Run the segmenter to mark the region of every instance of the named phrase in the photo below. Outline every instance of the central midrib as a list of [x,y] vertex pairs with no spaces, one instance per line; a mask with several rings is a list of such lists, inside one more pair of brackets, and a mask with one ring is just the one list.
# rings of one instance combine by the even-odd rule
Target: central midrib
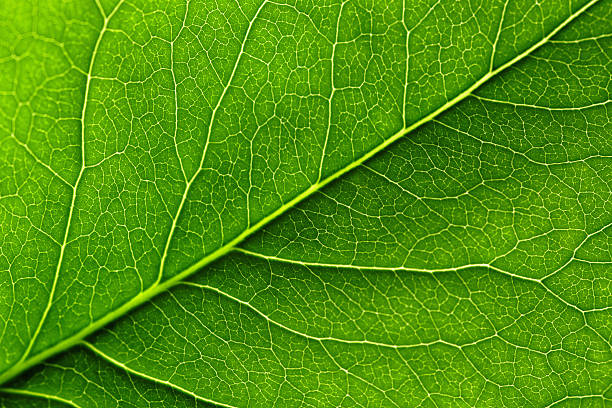
[[437,109],[413,124],[402,129],[362,156],[324,179],[320,180],[279,208],[245,230],[229,242],[201,259],[175,276],[163,282],[159,281],[121,306],[85,327],[73,335],[61,341],[53,346],[18,363],[0,375],[0,385],[7,382],[26,370],[59,353],[76,345],[84,338],[115,320],[159,294],[164,292],[202,268],[227,254],[254,232],[260,229],[265,225],[333,181],[362,164],[401,138],[439,115],[464,99],[494,76],[521,60],[546,43],[556,34],[568,24],[600,0],[591,0],[577,11],[571,15],[546,36],[523,52],[494,70],[490,71],[464,91]]

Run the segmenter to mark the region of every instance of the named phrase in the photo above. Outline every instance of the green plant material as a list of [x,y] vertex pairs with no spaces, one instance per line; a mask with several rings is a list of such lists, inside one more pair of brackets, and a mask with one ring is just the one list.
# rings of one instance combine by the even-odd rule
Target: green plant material
[[231,406],[606,406],[612,398],[612,128],[610,106],[612,67],[612,1],[365,2],[210,2],[88,1],[0,2],[0,132],[0,361],[1,405],[144,406],[226,405]]

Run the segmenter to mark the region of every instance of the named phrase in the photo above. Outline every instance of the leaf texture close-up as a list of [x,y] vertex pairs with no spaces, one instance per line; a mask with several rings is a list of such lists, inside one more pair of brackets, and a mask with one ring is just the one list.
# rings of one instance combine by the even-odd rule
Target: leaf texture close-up
[[0,407],[482,407],[612,407],[612,0],[0,0]]

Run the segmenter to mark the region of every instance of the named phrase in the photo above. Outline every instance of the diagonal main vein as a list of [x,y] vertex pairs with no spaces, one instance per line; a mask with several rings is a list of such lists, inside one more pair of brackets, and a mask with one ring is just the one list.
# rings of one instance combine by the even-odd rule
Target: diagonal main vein
[[[469,96],[478,88],[494,76],[520,61],[545,44],[563,28],[600,0],[591,0],[561,23],[546,36],[523,52],[494,70],[491,70],[472,85],[437,109],[413,124],[402,129],[362,156],[324,179],[320,180],[285,204],[250,227],[226,244],[201,259],[180,273],[165,281],[157,283],[122,305],[79,331],[70,337],[66,338],[53,346],[29,358],[29,352],[34,342],[33,338],[27,351],[19,362],[0,375],[0,384],[4,384],[24,371],[45,360],[80,343],[84,338],[146,302],[155,296],[168,290],[207,265],[227,254],[250,235],[265,225],[327,185],[365,162],[395,142],[419,127],[428,122]],[[111,15],[106,18],[104,27],[97,42],[100,40]],[[50,299],[46,312],[48,312],[51,303]],[[43,318],[40,323],[36,335],[39,332]]]

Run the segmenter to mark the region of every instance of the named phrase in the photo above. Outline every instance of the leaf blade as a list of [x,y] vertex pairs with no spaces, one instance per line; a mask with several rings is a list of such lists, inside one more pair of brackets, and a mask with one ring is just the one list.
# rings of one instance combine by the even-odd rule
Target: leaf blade
[[[421,124],[429,121],[435,116],[466,97],[472,89],[469,87],[467,92],[461,93],[453,99],[440,107],[432,113],[416,122],[406,130],[401,131],[390,138],[386,139],[382,144],[372,150],[368,150],[368,152],[355,161],[351,161],[349,165],[340,169],[322,181],[311,185],[289,201],[288,204],[284,204],[274,210],[262,218],[254,224],[253,228],[242,229],[234,239],[229,241],[229,244],[223,245],[206,255],[198,262],[189,267],[184,271],[175,275],[171,274],[169,279],[160,284],[152,286],[155,290],[140,292],[135,296],[128,294],[128,301],[124,303],[117,301],[116,305],[121,304],[117,309],[111,304],[110,308],[111,312],[107,314],[108,306],[102,307],[101,318],[97,320],[91,316],[92,310],[89,310],[90,316],[89,320],[96,323],[84,326],[80,323],[75,324],[76,329],[69,329],[77,336],[69,337],[64,342],[56,343],[52,348],[47,348],[48,344],[42,343],[38,346],[43,352],[27,364],[20,367],[14,370],[9,369],[8,374],[3,374],[5,379],[10,377],[26,367],[32,365],[54,353],[59,351],[69,346],[76,344],[79,338],[91,333],[96,329],[108,323],[117,317],[125,313],[135,307],[145,302],[157,294],[171,287],[181,279],[187,276],[202,266],[207,264],[228,253],[234,245],[246,238],[249,234],[265,224],[296,204],[303,199],[307,197],[327,184],[343,175],[350,170],[357,167],[376,153],[385,148],[395,140],[399,138],[408,131],[413,129]],[[534,45],[525,52],[499,68],[495,72],[500,71],[507,66],[512,65],[516,60],[530,53],[542,43],[546,41],[566,24],[572,20],[570,19],[563,24],[557,27],[542,40]],[[232,72],[229,78],[228,84],[222,92],[219,101],[216,106],[219,107],[229,85],[234,77],[238,63],[236,63]],[[165,259],[172,239],[172,232],[168,236],[161,259]],[[587,4],[574,15],[575,16],[596,2],[587,3]],[[175,117],[175,142],[176,140],[176,131],[178,127],[178,113]],[[176,77],[172,80],[175,85],[175,105],[178,103],[176,97]],[[254,14],[256,15],[263,8],[264,4],[263,2]],[[485,74],[486,80],[481,79],[482,83],[486,82],[492,74]],[[181,203],[185,202],[186,193],[183,193]],[[220,242],[225,242],[223,229]],[[477,82],[476,84],[472,84],[472,88],[478,87],[481,83]],[[60,262],[57,268],[56,277],[59,276]],[[64,306],[61,305],[56,308],[60,311],[64,310]],[[179,204],[177,214],[181,212],[182,204]],[[211,120],[209,126],[209,132],[211,131],[213,121]],[[143,277],[137,273],[133,276],[138,276],[142,282]],[[158,186],[156,186],[158,195],[162,196]],[[64,248],[67,238],[67,233],[64,238],[64,245],[61,247]],[[250,213],[249,211],[248,221],[249,226],[251,221]],[[33,340],[32,338],[29,344],[34,344],[36,333]],[[51,343],[56,340],[53,340],[54,336],[50,334]],[[174,218],[173,225],[177,222],[178,216]],[[59,255],[62,260],[63,252],[63,248]],[[184,175],[186,173],[181,162],[181,166]],[[503,20],[499,25],[500,31],[503,24]],[[493,61],[495,55],[493,53],[490,61]],[[92,163],[98,166],[98,162],[94,160]],[[250,201],[247,193],[247,206]],[[29,353],[29,347],[27,347],[25,354]],[[404,90],[404,99],[408,91]],[[64,298],[71,298],[64,293]],[[47,311],[44,311],[43,316],[47,316]],[[177,113],[179,109],[178,106],[175,106]],[[52,324],[59,326],[59,323],[56,322]],[[73,195],[73,204],[75,199],[76,195]],[[423,19],[424,22],[428,17],[427,15]],[[42,328],[42,321],[38,326]],[[243,55],[241,50],[238,55]],[[160,265],[163,269],[164,262]],[[154,277],[150,277],[146,279],[154,279]],[[71,244],[76,241],[70,240]],[[340,21],[341,12],[338,19]],[[52,328],[52,330],[57,330],[57,328]],[[211,242],[216,241],[212,238]],[[101,256],[97,253],[96,257]],[[497,33],[496,38],[500,35]],[[96,78],[97,81],[102,79]],[[320,168],[318,173],[321,174]],[[206,244],[201,247],[205,248]],[[247,37],[249,31],[247,29]],[[331,105],[331,97],[330,99],[330,107]],[[215,108],[214,112],[218,111]],[[104,158],[104,155],[99,156]],[[166,210],[169,208],[166,205]],[[175,146],[178,150],[178,146]],[[198,239],[202,239],[200,236]],[[93,298],[90,302],[93,302]],[[180,154],[179,159],[180,162]]]

